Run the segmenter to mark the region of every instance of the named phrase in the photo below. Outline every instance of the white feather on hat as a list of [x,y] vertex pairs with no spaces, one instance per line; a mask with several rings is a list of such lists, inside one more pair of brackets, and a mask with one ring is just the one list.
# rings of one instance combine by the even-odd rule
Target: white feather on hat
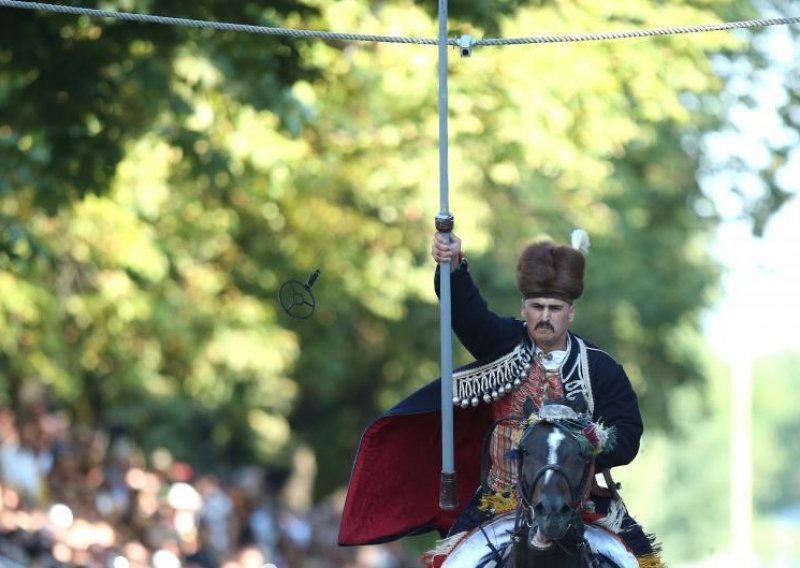
[[580,251],[585,255],[587,254],[590,246],[590,241],[588,233],[582,229],[576,229],[572,231],[571,240],[572,248]]

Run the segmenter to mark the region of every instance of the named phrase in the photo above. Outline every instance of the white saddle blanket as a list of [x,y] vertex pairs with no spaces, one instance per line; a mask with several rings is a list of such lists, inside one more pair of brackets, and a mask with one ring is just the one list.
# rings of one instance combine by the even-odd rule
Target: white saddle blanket
[[[491,551],[488,540],[495,549],[499,549],[510,540],[510,534],[514,527],[515,512],[510,512],[496,517],[482,527],[483,531],[479,528],[472,530],[458,542],[442,564],[442,568],[462,568],[473,567]],[[603,554],[622,568],[638,568],[638,562],[633,554],[629,551],[618,537],[604,528],[586,524],[585,529],[585,537],[592,551]]]

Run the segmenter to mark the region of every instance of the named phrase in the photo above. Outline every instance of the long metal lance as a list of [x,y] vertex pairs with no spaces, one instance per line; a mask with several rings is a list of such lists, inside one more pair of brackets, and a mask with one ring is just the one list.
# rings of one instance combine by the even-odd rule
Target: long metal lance
[[[455,469],[453,434],[453,388],[451,311],[450,262],[442,262],[440,266],[440,327],[441,349],[441,417],[442,439],[442,467],[440,484],[439,507],[446,510],[454,509],[458,503]],[[447,60],[448,36],[448,9],[447,0],[439,0],[438,5],[439,34],[438,39],[438,105],[439,127],[440,205],[440,211],[435,220],[436,230],[449,238],[454,225],[454,217],[449,213],[448,190],[448,65]]]

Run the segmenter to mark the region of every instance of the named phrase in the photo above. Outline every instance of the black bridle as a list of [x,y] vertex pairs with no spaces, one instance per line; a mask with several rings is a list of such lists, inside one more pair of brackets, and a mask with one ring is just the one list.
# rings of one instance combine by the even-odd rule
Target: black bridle
[[[591,487],[590,483],[594,470],[594,458],[590,456],[583,456],[584,465],[581,480],[577,486],[573,486],[565,469],[560,464],[546,464],[538,469],[529,488],[531,497],[541,479],[549,470],[563,477],[570,491],[570,499],[569,507],[574,516],[578,513]],[[529,509],[533,506],[529,503],[529,495],[524,491],[523,482],[523,469],[525,452],[522,448],[524,442],[538,423],[535,423],[526,429],[518,445],[519,452],[517,466],[517,491],[520,503],[524,509]],[[546,422],[571,438],[576,439],[573,431],[561,422]]]
[[[522,470],[524,458],[527,452],[522,446],[526,439],[530,436],[538,422],[526,426],[522,436],[515,449],[517,465],[516,488],[518,503],[516,510],[514,527],[510,532],[512,544],[522,542],[524,533],[530,533],[532,528],[530,499],[543,476],[549,471],[563,477],[570,489],[571,501],[568,506],[571,512],[571,519],[567,529],[575,528],[578,535],[578,551],[568,551],[560,541],[553,541],[566,555],[581,555],[585,566],[594,566],[589,547],[583,536],[583,521],[581,515],[582,506],[591,489],[595,461],[593,455],[583,454],[584,466],[580,483],[576,486],[571,485],[569,476],[564,468],[557,464],[547,464],[538,469],[531,484],[529,494],[524,491]],[[484,437],[481,455],[481,494],[489,494],[493,491],[488,482],[489,456],[489,448],[493,432],[499,424],[506,422],[525,424],[528,420],[522,416],[511,415],[498,419],[493,423]],[[548,420],[542,421],[557,428],[571,438],[576,439],[575,426],[569,418],[562,420]],[[509,557],[494,550],[490,545],[500,566],[508,566]]]
[[[524,459],[526,452],[523,447],[524,442],[538,423],[534,423],[526,429],[517,447],[519,452],[517,459],[517,493],[519,501],[512,538],[513,542],[519,542],[522,538],[523,533],[530,533],[533,528],[533,523],[530,512],[533,507],[530,501],[540,481],[547,472],[551,472],[562,477],[570,491],[570,502],[568,506],[570,513],[570,520],[567,526],[567,532],[574,527],[578,533],[578,549],[575,553],[571,553],[557,540],[553,542],[566,554],[577,554],[581,555],[586,566],[593,566],[590,551],[583,537],[583,521],[581,515],[581,510],[586,497],[591,489],[591,483],[594,473],[594,456],[583,455],[584,465],[580,482],[574,487],[566,470],[560,464],[545,464],[537,470],[530,485],[530,492],[526,492],[523,482],[523,473]],[[569,427],[560,421],[546,422],[575,440],[575,434]]]
[[[546,464],[538,470],[531,485],[531,495],[543,475],[548,471],[552,471],[563,476],[571,492],[570,510],[578,512],[591,486],[590,482],[594,472],[594,458],[590,456],[584,456],[584,469],[581,481],[577,487],[573,487],[570,482],[569,477],[563,467],[557,464]],[[491,491],[488,482],[488,451],[493,432],[498,425],[504,422],[525,423],[526,419],[520,416],[512,415],[497,419],[491,426],[484,438],[481,454],[481,480],[482,490],[485,494]],[[527,509],[531,507],[527,496],[522,485],[522,470],[525,451],[522,447],[523,443],[532,432],[538,422],[526,427],[520,440],[517,445],[517,474],[516,487],[517,495],[523,508]],[[562,421],[547,422],[574,440],[576,434]]]

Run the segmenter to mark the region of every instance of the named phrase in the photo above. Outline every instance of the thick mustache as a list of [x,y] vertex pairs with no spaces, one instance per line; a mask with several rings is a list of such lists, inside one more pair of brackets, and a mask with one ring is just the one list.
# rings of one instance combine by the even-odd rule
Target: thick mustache
[[552,331],[554,331],[554,329],[552,325],[546,322],[542,322],[538,324],[535,327],[536,330],[541,329],[548,329]]

